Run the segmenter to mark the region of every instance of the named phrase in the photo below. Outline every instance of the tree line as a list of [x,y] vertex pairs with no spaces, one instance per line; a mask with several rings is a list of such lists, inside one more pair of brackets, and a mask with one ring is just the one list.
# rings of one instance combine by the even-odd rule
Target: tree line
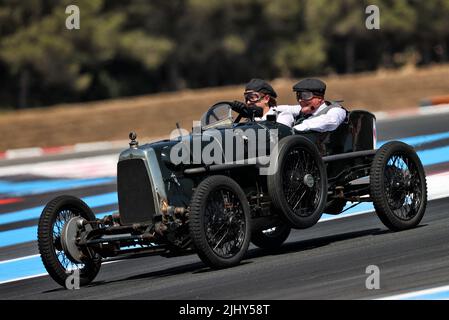
[[[269,79],[280,77],[299,77],[337,73],[349,73],[375,70],[379,68],[397,68],[409,63],[420,65],[447,62],[449,58],[449,0],[171,0],[0,0],[0,108],[24,108],[65,102],[84,101],[183,89],[243,83],[254,77]],[[74,4],[80,9],[80,29],[66,29],[66,7]],[[380,30],[368,30],[365,23],[368,16],[365,10],[370,5],[377,5],[380,13]]]

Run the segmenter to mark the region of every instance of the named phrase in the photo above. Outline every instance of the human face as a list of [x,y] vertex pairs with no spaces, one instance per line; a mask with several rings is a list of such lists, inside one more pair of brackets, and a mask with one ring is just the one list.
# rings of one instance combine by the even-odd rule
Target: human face
[[270,99],[270,97],[269,96],[259,92],[253,91],[245,91],[244,96],[245,102],[249,107],[254,106],[260,107],[264,109],[264,115],[269,109],[268,103]]
[[312,92],[297,92],[297,99],[301,107],[301,112],[305,114],[311,114],[315,112],[323,102],[324,101],[324,97],[314,95]]

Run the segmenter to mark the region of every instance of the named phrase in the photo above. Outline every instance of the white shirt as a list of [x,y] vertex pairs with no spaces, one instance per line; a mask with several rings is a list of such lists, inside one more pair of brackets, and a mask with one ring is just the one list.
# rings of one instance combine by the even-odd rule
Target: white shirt
[[[342,108],[332,108],[325,114],[309,119],[304,120],[302,123],[293,127],[297,131],[307,131],[311,130],[319,132],[325,132],[334,130],[345,120],[346,116],[346,111]],[[299,105],[294,106],[285,105],[276,107],[276,111],[278,112],[278,118],[285,124],[292,127],[294,123],[294,119],[300,114],[301,108]],[[311,115],[316,115],[328,106],[324,103]]]
[[270,109],[263,117],[259,118],[255,118],[255,121],[263,121],[267,119],[267,115],[273,115],[277,114],[276,121],[277,122],[285,125],[289,127],[292,127],[295,117],[299,115],[300,108],[299,106],[289,106],[285,105],[283,106],[278,106],[271,108]]

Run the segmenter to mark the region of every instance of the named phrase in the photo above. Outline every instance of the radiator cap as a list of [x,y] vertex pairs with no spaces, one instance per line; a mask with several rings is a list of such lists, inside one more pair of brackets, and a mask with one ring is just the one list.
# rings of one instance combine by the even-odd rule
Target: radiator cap
[[136,140],[137,136],[138,135],[134,132],[130,132],[129,135],[129,139],[131,140],[130,144],[129,142],[130,148],[137,149],[138,145],[138,141]]

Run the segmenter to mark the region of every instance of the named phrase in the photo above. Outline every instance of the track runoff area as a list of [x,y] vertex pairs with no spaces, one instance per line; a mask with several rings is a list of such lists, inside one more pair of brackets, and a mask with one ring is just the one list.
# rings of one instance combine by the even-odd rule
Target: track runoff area
[[[94,211],[99,218],[117,211],[116,172],[117,153],[96,155],[93,153],[87,157],[65,156],[63,160],[35,158],[33,162],[21,161],[16,164],[9,162],[4,166],[0,161],[0,292],[3,284],[30,279],[47,275],[37,251],[37,223],[41,212],[46,203],[55,196],[61,194],[71,194],[82,198]],[[414,146],[426,170],[429,201],[449,197],[449,130],[445,124],[449,123],[449,108],[441,108],[437,110],[433,108],[417,114],[402,114],[392,118],[383,114],[378,115],[378,147],[390,140],[399,140]],[[449,284],[442,284],[442,286],[386,297],[384,299],[449,299]],[[372,203],[363,203],[337,216],[323,215],[320,222],[342,219],[373,212]],[[353,204],[348,203],[348,208]]]

